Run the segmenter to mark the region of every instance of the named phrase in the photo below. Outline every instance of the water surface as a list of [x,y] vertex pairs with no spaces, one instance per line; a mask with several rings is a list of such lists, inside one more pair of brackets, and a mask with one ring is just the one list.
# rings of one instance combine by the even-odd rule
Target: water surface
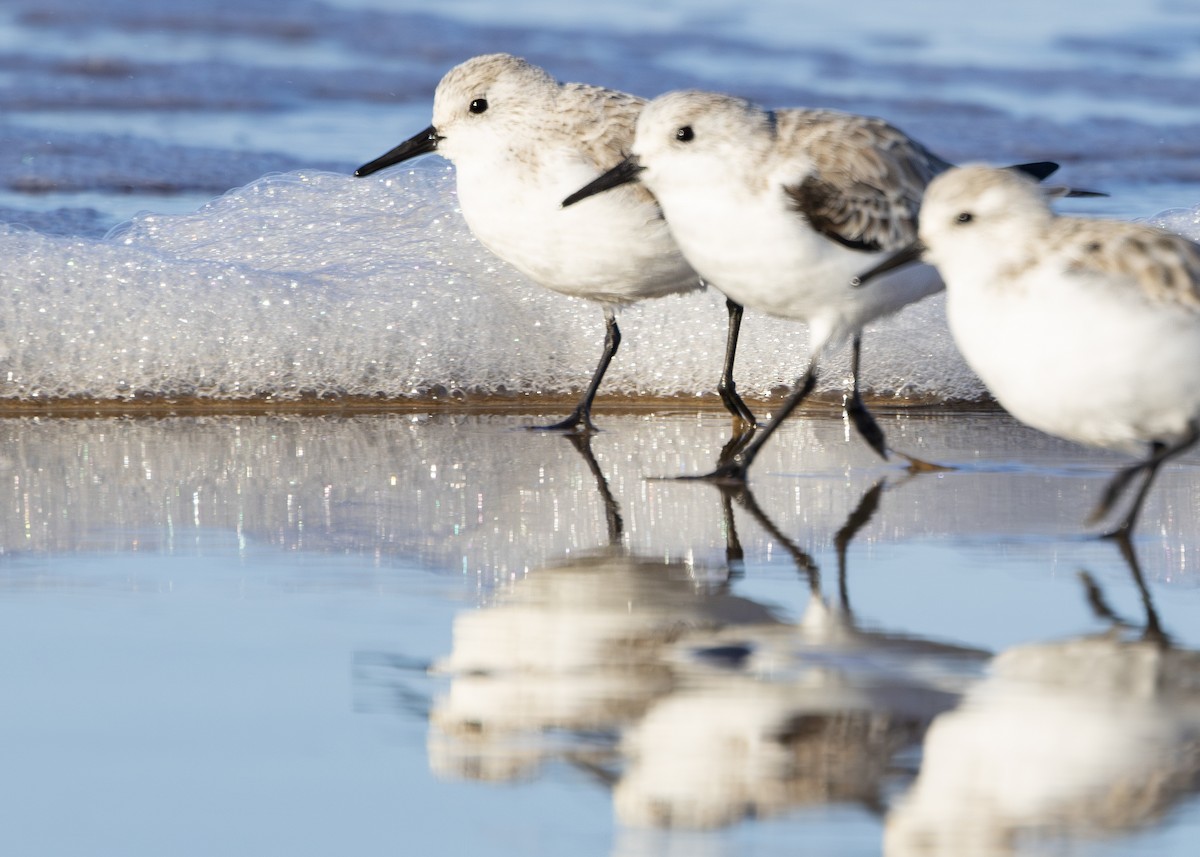
[[4,719],[3,844],[13,853],[192,853],[377,849],[528,854],[787,853],[814,841],[834,854],[1008,853],[1011,837],[1041,843],[1017,853],[1189,853],[1194,828],[1200,599],[1196,594],[1194,466],[1186,461],[1165,471],[1135,544],[1147,588],[1141,590],[1115,545],[1087,537],[1081,522],[1115,462],[1025,430],[997,414],[887,417],[892,441],[960,469],[916,476],[879,461],[834,418],[815,418],[785,427],[757,465],[750,494],[655,477],[695,472],[712,463],[728,428],[721,416],[602,414],[605,431],[586,446],[520,429],[531,417],[184,418],[151,420],[6,420],[4,516],[0,524],[0,667],[10,699]]

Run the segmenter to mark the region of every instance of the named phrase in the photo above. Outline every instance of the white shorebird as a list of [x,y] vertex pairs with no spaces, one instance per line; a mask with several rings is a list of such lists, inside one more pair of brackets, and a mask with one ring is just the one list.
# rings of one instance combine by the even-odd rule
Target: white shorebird
[[[732,371],[742,306],[809,323],[811,359],[788,399],[750,442],[725,455],[708,478],[743,482],[753,460],[770,435],[814,388],[821,352],[832,342],[851,339],[853,386],[845,408],[861,436],[885,459],[888,453],[884,436],[860,397],[858,376],[862,326],[943,288],[936,271],[926,265],[892,274],[877,290],[848,290],[846,282],[882,253],[904,247],[915,239],[920,198],[928,181],[951,166],[884,120],[825,110],[794,109],[770,111],[742,99],[708,92],[680,91],[657,97],[642,110],[630,155],[610,171],[564,200],[564,207],[605,190],[636,181],[653,192],[685,257],[708,283],[720,289],[730,300],[729,335],[721,389],[735,399]],[[1021,167],[1039,179],[1050,174],[1058,165],[1046,162]]]
[[1189,449],[1200,436],[1200,245],[1160,229],[1117,221],[1058,216],[1049,207],[1048,198],[1062,191],[1044,188],[1011,171],[972,165],[943,174],[929,186],[920,214],[920,242],[857,278],[861,285],[878,273],[919,257],[936,266],[947,283],[947,319],[959,350],[1001,405],[1022,421],[1042,431],[1084,444],[1144,454],[1144,459],[1116,473],[1090,520],[1104,518],[1128,485],[1141,474],[1145,478],[1129,510],[1108,536],[1129,538],[1155,474],[1163,462]]
[[621,340],[615,310],[631,302],[702,288],[697,275],[683,259],[653,198],[644,189],[632,188],[593,210],[562,211],[559,202],[565,195],[620,160],[632,142],[636,120],[645,100],[622,92],[580,84],[559,84],[545,70],[506,53],[474,57],[450,70],[439,83],[434,96],[432,125],[354,173],[362,177],[422,154],[436,152],[455,163],[459,205],[472,232],[488,249],[542,286],[560,293],[590,299],[602,305],[606,322],[605,346],[593,377],[573,413],[562,422],[541,428],[581,432],[594,431],[589,414],[596,391]]

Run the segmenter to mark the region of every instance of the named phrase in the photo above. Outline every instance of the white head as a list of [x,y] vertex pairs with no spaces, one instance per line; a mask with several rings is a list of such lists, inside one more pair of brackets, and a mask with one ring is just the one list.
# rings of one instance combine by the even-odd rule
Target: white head
[[1044,233],[1055,216],[1048,204],[1048,197],[1062,192],[1061,188],[1045,188],[1020,171],[976,165],[969,165],[947,171],[934,179],[926,189],[920,212],[919,236],[925,248],[924,259],[938,267],[950,288],[958,271],[977,271],[1019,268],[1032,258],[1036,238]]
[[537,134],[531,132],[531,123],[554,113],[553,104],[559,90],[557,82],[540,68],[508,54],[492,54],[475,57],[453,68],[443,78],[435,91],[433,124],[388,152],[356,170],[356,175],[365,176],[420,155],[436,151],[452,161],[470,152],[509,153],[515,148],[536,146]]
[[767,152],[773,144],[775,135],[774,115],[752,103],[735,97],[699,91],[677,91],[660,96],[647,104],[639,118],[632,152],[642,170],[639,179],[653,191],[674,182],[704,182],[716,176],[729,174],[743,164],[756,166],[762,162],[758,158],[746,158],[746,152]]
[[451,69],[442,79],[435,92],[433,111],[433,126],[439,138],[437,152],[453,161],[458,154],[477,148],[502,147],[511,140],[529,136],[529,124],[532,117],[549,114],[560,86],[544,69],[508,54],[491,54],[472,58]]

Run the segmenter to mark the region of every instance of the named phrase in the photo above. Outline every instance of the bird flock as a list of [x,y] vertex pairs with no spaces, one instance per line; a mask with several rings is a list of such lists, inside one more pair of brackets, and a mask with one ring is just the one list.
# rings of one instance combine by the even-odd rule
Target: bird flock
[[[1128,541],[1157,470],[1200,440],[1200,246],[1172,233],[1133,223],[1056,215],[1050,204],[1059,197],[1103,194],[1043,183],[1058,167],[1052,161],[996,167],[973,164],[955,167],[883,119],[821,109],[767,109],[743,99],[713,92],[677,90],[650,100],[601,87],[557,81],[543,69],[506,53],[471,58],[448,71],[435,90],[431,125],[355,172],[362,177],[429,152],[454,163],[459,204],[467,224],[482,244],[542,287],[599,303],[605,319],[605,340],[594,374],[569,417],[536,429],[591,434],[593,401],[621,341],[617,311],[635,301],[711,287],[725,295],[729,325],[717,391],[734,420],[735,433],[710,473],[691,477],[741,485],[765,442],[814,389],[823,353],[842,344],[851,347],[852,382],[844,407],[858,434],[885,460],[893,452],[918,469],[931,466],[891,447],[861,397],[859,375],[863,326],[945,288],[949,327],[960,352],[1002,407],[1033,428],[1076,442],[1131,453],[1137,459],[1112,477],[1089,523],[1107,519],[1128,491],[1134,496],[1104,535]],[[811,351],[789,395],[768,420],[760,420],[736,391],[735,362],[744,308],[807,324]]]

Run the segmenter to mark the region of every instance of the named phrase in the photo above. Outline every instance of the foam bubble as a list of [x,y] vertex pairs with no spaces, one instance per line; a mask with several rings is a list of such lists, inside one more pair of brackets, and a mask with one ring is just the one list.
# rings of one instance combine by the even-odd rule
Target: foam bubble
[[1176,208],[1167,210],[1145,220],[1147,224],[1174,232],[1195,241],[1200,239],[1200,205],[1193,208]]
[[[498,260],[471,236],[456,207],[452,169],[435,160],[366,180],[316,171],[267,176],[183,216],[141,215],[102,240],[70,239],[11,229],[0,233],[4,267],[0,275],[0,378],[5,398],[82,396],[106,399],[185,395],[213,398],[331,396],[422,397],[434,392],[571,394],[587,382],[602,345],[601,311],[592,303],[547,292]],[[721,360],[726,320],[722,296],[711,292],[647,301],[622,311],[623,348],[610,369],[602,392],[663,396],[692,396],[714,392]],[[967,399],[980,397],[983,388],[959,358],[945,324],[943,302],[935,296],[869,328],[864,341],[864,382],[875,395]],[[742,393],[760,396],[794,380],[808,358],[806,326],[747,312],[737,374]],[[826,363],[824,389],[840,389],[848,374],[848,354],[834,352]]]

